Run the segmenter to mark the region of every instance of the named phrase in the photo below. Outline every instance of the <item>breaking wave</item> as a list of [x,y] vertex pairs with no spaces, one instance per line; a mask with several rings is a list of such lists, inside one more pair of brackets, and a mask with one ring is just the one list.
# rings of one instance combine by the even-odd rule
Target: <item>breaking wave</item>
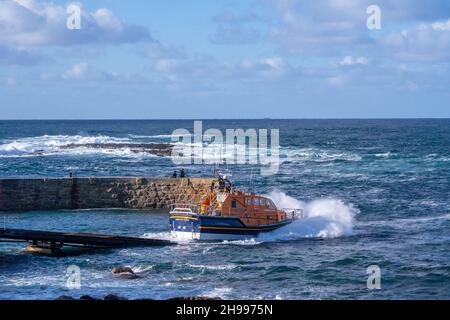
[[169,139],[173,136],[171,134],[167,134],[153,135],[143,135],[129,134],[128,136],[135,139]]
[[354,218],[360,212],[354,205],[344,203],[342,200],[329,198],[318,199],[310,202],[303,202],[291,197],[280,191],[272,191],[268,196],[281,208],[298,208],[303,210],[303,217],[289,225],[269,233],[260,235],[258,238],[264,241],[293,240],[300,238],[310,237],[329,238],[339,237],[353,234]]
[[[31,137],[20,138],[15,140],[7,140],[0,144],[0,157],[14,157],[60,155],[75,155],[96,154],[101,153],[119,157],[138,156],[143,155],[138,152],[134,152],[128,148],[119,148],[115,149],[107,148],[107,145],[116,144],[124,144],[155,143],[159,140],[169,139],[172,135],[137,135],[129,134],[125,137],[116,137],[104,135],[93,136],[75,135],[46,135]],[[280,147],[280,162],[293,162],[293,163],[309,161],[318,162],[347,161],[361,161],[361,156],[357,154],[332,150],[313,148],[302,148]],[[209,162],[220,159],[229,161],[235,159],[235,148],[231,150],[211,147],[208,149],[204,149],[201,155],[202,159]],[[246,148],[244,152],[254,154],[258,154],[258,148]],[[86,146],[92,144],[96,144],[100,145],[105,144],[105,148],[91,148]],[[202,146],[206,147],[209,144],[203,143],[197,144],[193,143],[188,146]],[[170,142],[175,146],[183,146],[185,142]],[[200,156],[195,154],[196,149],[194,147],[192,157],[196,158]],[[72,148],[63,148],[70,145]]]
[[102,135],[98,136],[65,135],[64,135],[46,135],[42,136],[22,138],[12,141],[0,145],[0,156],[16,156],[38,154],[49,154],[58,153],[61,151],[61,147],[69,145],[100,144],[104,144],[125,143],[131,141],[127,138],[122,138],[106,136]]
[[311,161],[318,162],[344,161],[361,161],[362,157],[358,154],[347,152],[340,151],[336,150],[332,150],[313,148],[302,148],[298,149],[288,148],[280,152],[281,159],[282,161],[297,162]]
[[[29,137],[6,141],[0,145],[0,157],[25,157],[59,155],[76,155],[105,154],[120,157],[136,157],[147,156],[152,157],[156,155],[143,152],[138,152],[130,149],[136,142],[129,138],[115,137],[103,135],[93,136],[71,135],[42,135],[44,136]],[[99,147],[94,148],[90,145],[98,145]],[[118,145],[118,148],[112,148],[113,145]],[[121,147],[124,144],[131,147]]]
[[187,263],[186,266],[190,268],[200,269],[205,270],[203,269],[210,270],[229,270],[236,269],[238,266],[234,264],[215,265],[197,264],[193,264]]
[[130,266],[133,272],[137,274],[140,273],[145,273],[153,270],[154,268],[154,266],[152,265],[139,265],[135,266]]

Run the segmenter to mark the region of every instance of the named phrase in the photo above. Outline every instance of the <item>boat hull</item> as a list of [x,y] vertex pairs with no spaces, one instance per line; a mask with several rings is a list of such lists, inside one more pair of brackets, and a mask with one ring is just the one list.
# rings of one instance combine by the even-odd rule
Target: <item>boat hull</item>
[[219,217],[196,215],[173,215],[171,214],[169,218],[172,237],[181,240],[190,239],[199,240],[236,240],[255,239],[259,234],[272,231],[289,224],[295,220],[293,219],[285,220],[275,224],[255,226],[246,226],[239,218],[231,217]]

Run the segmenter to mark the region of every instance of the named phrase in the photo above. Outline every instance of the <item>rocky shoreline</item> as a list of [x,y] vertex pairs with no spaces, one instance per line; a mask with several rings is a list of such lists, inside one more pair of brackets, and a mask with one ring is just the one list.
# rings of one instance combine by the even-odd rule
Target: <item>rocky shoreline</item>
[[[71,296],[62,295],[54,300],[97,300],[95,301],[102,300],[129,300],[129,299],[113,294],[108,294],[102,298],[98,298],[87,295],[83,295],[77,299]],[[140,278],[140,276],[135,273],[130,267],[124,266],[120,266],[118,267],[114,267],[110,272],[115,276],[124,279],[130,280]],[[187,297],[173,297],[164,300],[186,301],[212,300],[221,300],[221,297],[191,296]],[[145,298],[141,299],[132,299],[135,300],[157,300],[155,299],[150,299]]]
[[[73,300],[96,301],[102,301],[100,300],[106,301],[131,300],[126,298],[112,294],[109,294],[102,298],[96,298],[89,295],[84,295],[79,298],[78,299],[73,297],[64,295],[57,298],[54,300]],[[175,297],[166,299],[164,300],[171,301],[196,301],[217,300],[223,300],[219,297],[210,297],[198,296],[194,296],[192,297]],[[131,299],[134,300],[158,300],[156,299],[150,299],[145,298],[141,299]]]
[[170,156],[172,152],[173,146],[172,144],[162,143],[148,144],[150,143],[143,144],[121,143],[86,143],[84,144],[68,144],[60,147],[61,150],[73,149],[82,148],[95,149],[118,150],[128,150],[133,153],[145,153],[160,156]]

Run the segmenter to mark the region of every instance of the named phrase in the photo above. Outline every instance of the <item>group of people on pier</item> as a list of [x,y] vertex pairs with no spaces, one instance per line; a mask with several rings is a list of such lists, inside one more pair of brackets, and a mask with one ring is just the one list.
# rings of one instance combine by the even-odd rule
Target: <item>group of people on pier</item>
[[[185,178],[186,176],[185,170],[182,167],[181,171],[180,169],[179,178]],[[176,178],[178,177],[177,172],[178,171],[174,170],[172,176],[172,178]]]

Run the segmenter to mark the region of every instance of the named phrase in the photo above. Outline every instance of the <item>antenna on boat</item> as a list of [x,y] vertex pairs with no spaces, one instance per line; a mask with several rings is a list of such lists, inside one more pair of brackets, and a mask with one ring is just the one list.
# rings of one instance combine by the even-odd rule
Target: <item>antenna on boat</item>
[[251,193],[251,189],[252,175],[253,167],[251,164],[251,168],[249,182],[249,188],[248,193]]
[[223,142],[220,150],[220,153],[219,166],[222,161],[223,159],[223,151],[224,147]]
[[220,166],[222,158],[223,143],[220,150],[220,154],[218,158],[217,157],[217,150],[215,147],[214,152],[214,161],[213,172],[213,176],[214,178],[218,178],[220,174]]

